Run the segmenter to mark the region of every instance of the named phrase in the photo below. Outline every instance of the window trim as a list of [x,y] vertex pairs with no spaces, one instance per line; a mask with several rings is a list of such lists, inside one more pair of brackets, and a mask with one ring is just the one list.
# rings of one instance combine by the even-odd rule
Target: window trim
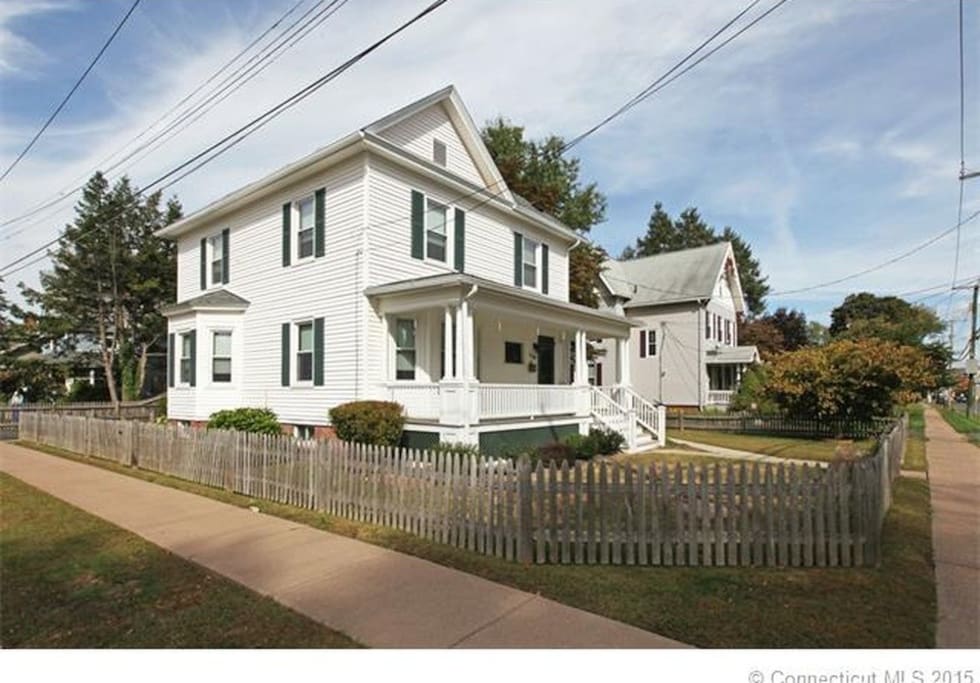
[[[291,355],[292,365],[291,369],[292,379],[291,386],[313,386],[314,382],[315,368],[314,370],[315,344],[314,322],[312,318],[305,318],[299,320],[293,321],[292,326]],[[299,353],[309,354],[310,358],[310,375],[309,379],[300,379],[300,364]],[[301,326],[309,326],[311,339],[311,348],[307,351],[300,351]]]
[[[657,332],[656,328],[647,328],[646,333],[646,357],[656,357],[658,352],[657,336]],[[651,349],[651,341],[652,343],[652,352]]]
[[[541,258],[542,242],[529,237],[525,234],[521,234],[522,242],[521,274],[522,288],[541,293],[541,271],[542,267]],[[535,283],[531,284],[528,283],[526,275],[526,268],[529,264],[527,258],[529,250],[534,254]],[[529,243],[534,247],[528,250]]]
[[[433,140],[433,163],[443,168],[448,168],[448,147],[446,143],[439,139],[434,137]],[[439,154],[436,153],[441,148],[442,156],[442,161],[439,160]]]
[[[393,317],[392,333],[394,382],[413,382],[418,381],[419,369],[419,326],[416,317]],[[399,378],[398,359],[400,351],[410,349],[413,355],[412,378]],[[413,331],[412,336],[413,347],[400,347],[398,341],[398,326],[400,322],[411,322]]]
[[[292,208],[293,218],[291,225],[292,240],[295,246],[291,247],[294,251],[292,265],[299,265],[314,260],[316,252],[316,204],[315,193],[311,192],[292,201]],[[300,233],[303,232],[301,226],[302,214],[301,205],[308,201],[312,206],[312,223],[308,229],[311,235],[310,248],[310,255],[302,256],[300,252],[301,244]]]
[[[177,375],[175,383],[176,387],[192,388],[189,378],[185,378],[183,364],[186,359],[191,363],[195,362],[194,355],[184,356],[185,346],[185,341],[195,330],[192,328],[176,332],[177,338],[179,341],[179,346],[180,352],[177,358]],[[193,374],[193,368],[189,366],[190,370],[187,375]]]
[[[524,343],[519,341],[512,341],[504,340],[504,365],[508,364],[523,365],[524,361]],[[517,349],[518,360],[508,360],[508,350],[514,347],[518,348]]]
[[[439,201],[424,193],[424,208],[423,245],[425,262],[441,265],[451,269],[453,261],[455,246],[450,228],[450,218],[453,208],[450,204]],[[430,207],[433,203],[445,211],[445,219],[443,225],[443,236],[445,240],[445,260],[440,260],[429,255],[429,236],[430,228],[429,223]]]
[[[209,329],[211,342],[210,349],[210,360],[211,358],[209,383],[223,387],[233,386],[235,378],[234,367],[234,330],[227,328]],[[229,380],[216,380],[215,375],[214,366],[215,360],[220,360],[227,359],[229,363]],[[229,351],[227,356],[217,356],[215,350],[215,340],[218,335],[227,335],[229,338]]]

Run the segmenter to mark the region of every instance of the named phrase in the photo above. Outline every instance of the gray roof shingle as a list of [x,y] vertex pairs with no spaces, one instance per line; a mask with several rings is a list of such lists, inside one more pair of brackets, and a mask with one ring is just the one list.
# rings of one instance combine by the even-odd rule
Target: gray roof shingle
[[627,299],[626,308],[707,299],[711,297],[730,247],[728,242],[714,244],[625,261],[609,260],[604,263],[605,268],[603,278],[614,295]]

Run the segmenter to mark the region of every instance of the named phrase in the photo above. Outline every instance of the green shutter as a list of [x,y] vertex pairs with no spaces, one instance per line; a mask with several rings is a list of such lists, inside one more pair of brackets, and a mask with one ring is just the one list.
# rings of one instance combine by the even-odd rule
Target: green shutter
[[281,386],[290,386],[290,323],[283,323],[281,329]]
[[207,241],[205,237],[200,240],[200,290],[206,290],[208,285],[207,282]]
[[175,374],[174,370],[175,348],[176,336],[173,332],[168,335],[168,354],[167,367],[168,387],[175,387]]
[[290,224],[292,208],[291,203],[287,203],[282,206],[282,263],[284,267],[289,266],[291,261],[291,229]]
[[454,255],[455,269],[460,272],[464,272],[465,258],[465,212],[458,208],[455,211]]
[[411,196],[411,257],[422,260],[424,258],[424,197],[422,193],[412,189]]
[[222,232],[222,252],[223,256],[222,265],[222,284],[228,284],[230,280],[230,230],[226,228]]
[[315,218],[314,241],[314,249],[315,257],[321,257],[325,255],[325,189],[321,188],[315,192]]
[[517,288],[523,286],[523,234],[515,232],[514,235],[514,284]]
[[324,385],[324,318],[314,318],[313,335],[313,341],[314,345],[313,354],[313,378],[315,387]]
[[196,356],[196,331],[192,331],[188,333],[190,341],[190,370],[189,385],[192,387],[196,386],[196,369],[197,365]]
[[541,244],[541,290],[543,294],[548,294],[549,290],[549,249],[547,244]]

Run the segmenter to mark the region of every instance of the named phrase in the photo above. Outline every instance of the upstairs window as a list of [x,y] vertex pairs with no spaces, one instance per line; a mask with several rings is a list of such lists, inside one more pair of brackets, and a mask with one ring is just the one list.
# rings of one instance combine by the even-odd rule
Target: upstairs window
[[232,332],[214,332],[212,338],[212,382],[219,383],[229,383],[232,379],[232,352],[231,350]]
[[447,232],[447,207],[431,200],[427,200],[426,222],[426,254],[427,258],[442,262],[447,262],[448,243]]
[[303,259],[312,257],[314,253],[314,233],[315,215],[314,198],[311,196],[297,203],[298,220],[297,225],[297,259]]
[[414,380],[416,363],[416,328],[414,319],[397,319],[395,330],[396,362],[396,380]]
[[224,259],[223,238],[222,234],[217,234],[208,238],[209,264],[210,284],[214,286],[222,284],[223,280],[223,263]]
[[718,342],[722,342],[723,338],[722,320],[721,316],[716,316],[715,325],[716,334],[716,338]]
[[705,312],[705,339],[709,340],[712,339],[712,329],[711,324],[712,318],[712,314]]
[[297,381],[306,382],[312,381],[313,377],[313,341],[314,335],[312,322],[305,322],[297,325],[296,377]]
[[724,328],[725,344],[730,346],[732,342],[732,324],[730,320],[725,320],[725,330]]
[[535,289],[539,289],[538,278],[538,251],[540,247],[540,243],[524,236],[523,241],[523,282],[525,287]]
[[444,142],[434,138],[433,143],[433,159],[435,163],[445,168],[447,164],[447,148]]

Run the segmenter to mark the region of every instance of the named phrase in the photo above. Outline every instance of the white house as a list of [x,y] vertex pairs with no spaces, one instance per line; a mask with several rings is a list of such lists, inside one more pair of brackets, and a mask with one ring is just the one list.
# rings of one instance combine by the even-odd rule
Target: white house
[[286,426],[301,437],[329,430],[329,408],[343,402],[364,399],[395,400],[406,408],[406,444],[427,446],[438,440],[479,444],[486,451],[551,440],[601,423],[621,431],[633,446],[663,440],[662,408],[642,398],[631,389],[628,359],[611,377],[618,394],[589,386],[585,354],[587,339],[614,339],[625,350],[634,323],[616,310],[596,310],[568,302],[568,253],[581,239],[571,230],[509,191],[455,89],[450,86],[393,113],[221,199],[159,232],[178,244],[178,303],[166,307],[170,340],[168,416],[177,421],[203,422],[216,410],[240,406],[272,408]]
[[[623,314],[638,325],[631,333],[629,348],[633,387],[647,400],[679,408],[727,408],[745,368],[760,360],[756,346],[739,346],[738,341],[738,315],[744,312],[745,306],[734,254],[730,242],[717,244],[625,261],[607,260],[601,279],[600,297],[604,310]],[[617,345],[602,343],[604,352],[597,356],[594,371],[597,384],[603,384],[607,367],[616,368]]]

